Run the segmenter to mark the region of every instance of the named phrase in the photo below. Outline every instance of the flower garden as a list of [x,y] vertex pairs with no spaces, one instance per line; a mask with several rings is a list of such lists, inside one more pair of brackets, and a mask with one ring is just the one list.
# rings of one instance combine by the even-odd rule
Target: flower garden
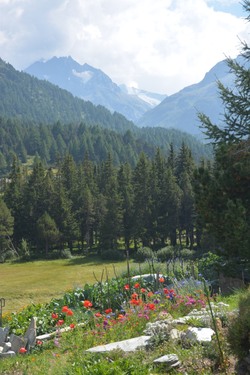
[[[4,316],[3,324],[10,327],[10,332],[19,335],[23,335],[27,328],[32,317],[36,317],[37,336],[50,332],[52,339],[48,340],[37,339],[35,346],[28,351],[25,347],[21,348],[18,355],[14,358],[0,360],[0,366],[1,374],[78,374],[129,374],[133,375],[144,374],[162,374],[167,372],[162,368],[155,368],[153,361],[155,357],[168,353],[177,353],[181,360],[182,364],[181,368],[170,370],[174,374],[195,374],[232,373],[237,358],[233,356],[227,337],[229,321],[228,314],[230,307],[221,315],[220,324],[216,319],[216,334],[211,342],[204,345],[171,342],[167,337],[159,335],[152,340],[153,344],[144,351],[139,350],[129,354],[125,354],[118,351],[103,354],[99,353],[87,353],[86,350],[92,347],[143,335],[147,323],[163,319],[170,316],[174,318],[183,317],[193,310],[200,311],[205,310],[211,302],[217,303],[223,298],[217,295],[211,296],[205,282],[193,279],[177,281],[170,287],[165,285],[165,278],[159,277],[155,283],[147,283],[142,279],[133,283],[122,277],[117,277],[106,282],[99,282],[69,291],[60,299],[53,299],[50,303],[37,305],[30,305],[17,313],[12,313]],[[244,291],[226,300],[235,302]],[[202,326],[201,322],[195,321],[196,326]],[[187,324],[180,329],[187,329]],[[211,319],[213,314],[211,310]]]

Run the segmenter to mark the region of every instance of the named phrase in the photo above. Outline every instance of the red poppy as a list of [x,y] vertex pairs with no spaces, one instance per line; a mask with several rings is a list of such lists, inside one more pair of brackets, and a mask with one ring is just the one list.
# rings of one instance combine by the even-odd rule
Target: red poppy
[[129,290],[130,288],[129,284],[126,284],[124,287],[125,290]]
[[68,306],[63,306],[61,311],[63,312],[67,312],[68,310]]
[[25,354],[27,351],[28,350],[24,347],[21,347],[19,350],[20,355],[21,354]]
[[83,300],[83,306],[86,308],[91,308],[93,306],[91,302],[89,300],[85,300],[84,302]]
[[130,302],[130,304],[134,305],[138,305],[137,306],[141,304],[142,302],[142,300],[140,299],[131,299]]
[[64,320],[63,319],[59,319],[57,323],[58,326],[60,326],[64,324]]
[[108,314],[112,313],[112,308],[109,308],[105,310],[105,313]]
[[72,329],[74,329],[75,328],[75,324],[71,323],[69,327]]
[[98,318],[102,317],[102,314],[98,312],[99,313],[95,313],[95,316]]
[[68,317],[69,316],[73,316],[74,314],[72,310],[70,309],[68,309],[66,313]]
[[42,345],[44,343],[40,340],[37,340],[36,343],[38,345]]
[[155,294],[151,291],[149,292],[148,292],[147,296],[150,297],[151,297]]
[[164,283],[165,280],[164,277],[160,277],[159,280],[160,283]]
[[134,288],[138,289],[139,287],[140,289],[140,284],[139,283],[135,283]]
[[119,320],[120,320],[124,319],[124,315],[123,314],[119,314],[117,318]]
[[153,303],[148,303],[147,306],[150,310],[154,310],[155,308],[155,304]]
[[138,294],[137,293],[133,293],[131,296],[132,299],[138,299]]
[[147,290],[145,288],[141,288],[141,293],[146,293]]
[[58,319],[58,314],[56,313],[52,313],[52,318],[54,319]]

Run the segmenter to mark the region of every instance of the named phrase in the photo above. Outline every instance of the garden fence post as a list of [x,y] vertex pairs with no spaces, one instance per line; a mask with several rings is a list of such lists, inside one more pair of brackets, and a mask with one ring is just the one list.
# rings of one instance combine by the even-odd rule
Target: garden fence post
[[0,327],[2,327],[2,310],[4,306],[5,308],[5,299],[4,298],[0,298]]

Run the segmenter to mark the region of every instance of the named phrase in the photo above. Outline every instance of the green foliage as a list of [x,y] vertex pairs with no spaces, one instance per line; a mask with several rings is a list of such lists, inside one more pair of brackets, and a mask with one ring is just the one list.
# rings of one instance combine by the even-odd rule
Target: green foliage
[[214,253],[210,252],[207,252],[209,253],[204,254],[200,260],[199,258],[198,265],[199,273],[206,279],[211,281],[214,280],[218,279],[220,270],[222,265],[223,258]]
[[140,262],[148,261],[150,263],[152,261],[156,260],[156,256],[152,249],[148,247],[140,247],[137,252],[137,253],[136,257],[137,261],[142,261]]
[[168,262],[172,260],[175,252],[173,247],[171,246],[166,246],[166,247],[159,249],[156,254],[157,255],[157,259],[162,262]]
[[250,346],[250,313],[249,315],[250,307],[250,289],[249,289],[243,293],[240,298],[239,303],[239,311],[236,317],[232,319],[229,325],[228,330],[228,339],[230,346],[232,352],[237,355],[240,360],[249,354]]

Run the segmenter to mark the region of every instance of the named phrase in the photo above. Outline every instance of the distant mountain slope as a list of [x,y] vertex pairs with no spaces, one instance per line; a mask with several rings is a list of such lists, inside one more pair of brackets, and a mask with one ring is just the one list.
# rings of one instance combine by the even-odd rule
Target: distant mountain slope
[[217,64],[207,73],[202,81],[187,87],[177,93],[167,97],[157,106],[143,115],[141,119],[137,123],[138,126],[159,126],[167,128],[172,127],[196,135],[201,135],[201,131],[199,128],[199,121],[197,117],[197,112],[203,112],[210,117],[213,122],[217,123],[221,122],[224,109],[218,94],[217,80],[220,80],[225,86],[231,86],[233,82],[234,77],[230,72],[225,59]]
[[[4,171],[10,164],[13,152],[25,159],[26,155],[33,155],[37,153],[44,159],[49,162],[59,155],[69,151],[78,161],[87,153],[95,160],[104,160],[108,152],[115,154],[114,159],[117,163],[127,160],[134,164],[139,154],[143,150],[148,156],[153,156],[158,146],[166,154],[169,150],[171,143],[176,150],[184,142],[191,150],[196,161],[203,157],[212,157],[209,149],[191,135],[174,129],[154,128],[139,128],[116,111],[113,115],[105,108],[101,106],[94,106],[91,102],[86,102],[74,96],[68,92],[46,81],[40,80],[25,73],[17,71],[9,64],[0,59],[0,165]],[[53,137],[48,135],[52,125],[54,130]],[[88,127],[92,129],[87,132]]]
[[[27,68],[25,72],[34,76],[40,79],[44,79],[70,92],[74,95],[78,97],[91,102],[96,105],[101,105],[113,112],[115,111],[120,113],[130,120],[135,121],[139,119],[145,112],[152,108],[160,102],[159,97],[157,102],[149,99],[152,94],[144,92],[144,96],[137,92],[130,92],[114,83],[104,72],[87,64],[81,65],[70,57],[54,57],[47,61],[40,61],[36,62]],[[160,98],[164,99],[163,94]]]
[[129,87],[124,84],[118,86],[122,89],[121,90],[130,95],[136,96],[140,98],[142,100],[149,104],[152,108],[159,104],[165,99],[167,95],[163,95],[163,94],[149,92],[145,90],[143,90],[133,87]]
[[101,106],[95,106],[91,103],[75,97],[70,93],[46,81],[37,79],[26,73],[17,71],[9,64],[0,59],[0,115],[7,117],[15,117],[20,119],[33,121],[37,123],[42,123],[46,124],[58,121],[65,123],[85,121],[91,124],[98,124],[104,127],[117,130],[126,130],[135,128],[135,125],[120,114],[117,113],[111,114],[109,110]]

